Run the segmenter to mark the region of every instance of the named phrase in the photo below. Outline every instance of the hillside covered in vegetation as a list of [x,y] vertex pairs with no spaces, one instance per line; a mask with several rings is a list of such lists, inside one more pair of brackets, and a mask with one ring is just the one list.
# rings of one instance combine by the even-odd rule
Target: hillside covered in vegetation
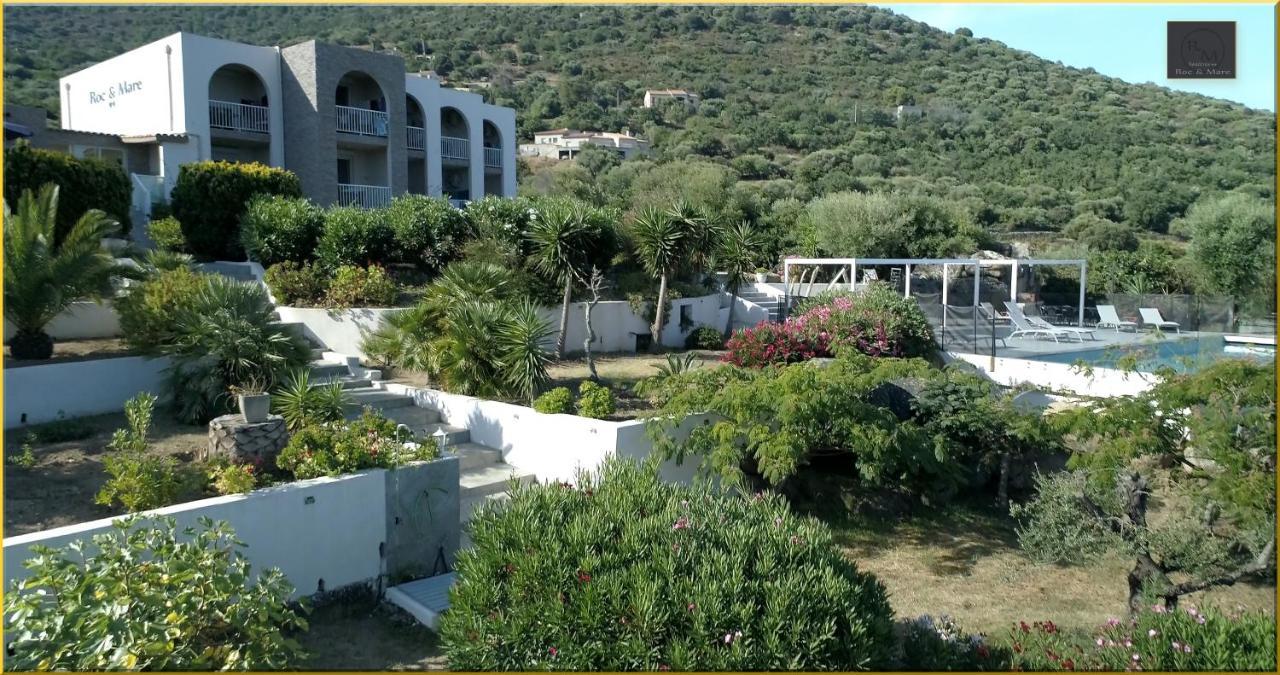
[[[778,248],[804,248],[794,226],[811,201],[833,193],[890,191],[944,202],[970,224],[1003,239],[1008,232],[1060,231],[1094,249],[1137,249],[1140,240],[1159,239],[1179,258],[1193,227],[1169,227],[1194,204],[1232,198],[1270,207],[1274,199],[1275,115],[1229,102],[1120,80],[1046,61],[962,30],[950,34],[881,9],[859,7],[9,7],[5,9],[5,88],[10,101],[56,107],[56,77],[180,29],[257,44],[285,45],[311,38],[399,53],[413,70],[433,70],[455,86],[469,86],[496,103],[515,107],[522,140],[540,128],[630,129],[654,140],[654,161],[627,162],[589,156],[575,166],[539,167],[521,176],[524,191],[572,193],[600,203],[632,208],[639,195],[706,189],[694,197],[778,233]],[[686,88],[702,96],[701,106],[645,109],[641,102],[645,88]],[[892,113],[897,104],[921,106],[926,116],[896,119]]]

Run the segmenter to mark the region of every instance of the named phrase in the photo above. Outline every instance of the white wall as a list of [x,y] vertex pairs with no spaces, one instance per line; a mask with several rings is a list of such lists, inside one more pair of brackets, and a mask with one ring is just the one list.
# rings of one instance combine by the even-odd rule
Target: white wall
[[184,89],[181,34],[176,33],[59,79],[61,122],[63,129],[130,135],[185,132],[186,124],[182,95]]
[[303,323],[307,335],[323,344],[331,351],[363,359],[365,355],[361,349],[361,343],[365,334],[374,330],[379,326],[386,315],[403,311],[398,308],[357,308],[341,310],[279,306],[276,311],[284,323]]
[[1026,383],[1051,391],[1098,397],[1136,395],[1149,389],[1159,381],[1152,373],[1132,372],[1107,368],[1094,368],[1091,374],[1067,364],[1024,359],[997,357],[993,359],[989,356],[950,352],[943,352],[943,359],[948,362],[958,359],[975,365],[993,381],[1004,386],[1011,386]]
[[[279,567],[296,589],[295,597],[315,593],[322,578],[326,591],[379,576],[381,565],[379,546],[385,536],[385,470],[375,470],[334,478],[320,478],[256,491],[245,495],[235,495],[195,501],[145,513],[175,517],[179,528],[196,525],[199,517],[228,521],[247,548],[241,550],[258,573],[267,567]],[[114,519],[108,518],[4,539],[4,584],[28,576],[21,562],[29,557],[32,543],[55,547],[110,531]]]
[[166,391],[164,370],[169,364],[168,358],[124,357],[19,367],[4,369],[4,427],[8,429],[24,424],[34,424],[55,420],[61,410],[68,417],[108,413],[122,410],[126,401],[145,390],[163,398]]
[[[633,313],[627,301],[601,301],[592,309],[592,324],[596,339],[592,347],[595,352],[635,352],[635,335],[651,333],[649,322]],[[723,329],[727,311],[721,309],[722,293],[705,296],[672,300],[670,317],[662,331],[662,345],[683,349],[687,334],[701,325],[710,325],[719,330]],[[566,349],[571,352],[581,352],[586,332],[584,317],[586,302],[571,303],[566,334]],[[541,314],[550,324],[552,329],[558,332],[560,324],[560,306],[541,308]],[[689,307],[692,314],[693,327],[683,332],[679,324],[680,307]],[[547,344],[554,344],[554,334]]]
[[[98,303],[86,301],[74,303],[45,327],[45,332],[56,340],[63,340],[118,337],[122,334],[118,314],[109,302]],[[4,325],[3,337],[6,342],[16,334],[16,328],[6,321]]]

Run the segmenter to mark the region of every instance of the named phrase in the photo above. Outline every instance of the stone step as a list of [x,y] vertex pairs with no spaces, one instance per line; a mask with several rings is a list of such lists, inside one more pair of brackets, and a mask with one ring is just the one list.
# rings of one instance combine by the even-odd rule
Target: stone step
[[302,338],[309,348],[313,349],[319,349],[323,350],[325,346],[314,339],[307,334],[305,324],[298,322],[285,322],[281,321],[279,325],[290,331]]
[[460,475],[461,498],[464,500],[481,498],[489,495],[508,492],[512,479],[520,483],[530,484],[535,481],[534,473],[522,472],[507,464],[501,463],[464,471]]
[[[432,425],[439,424],[441,420],[439,413],[433,410],[412,406],[394,408],[378,410],[379,412],[394,422],[408,426],[417,436],[423,436],[425,431]],[[360,415],[357,410],[356,416]]]
[[449,592],[456,580],[456,573],[449,573],[409,582],[388,588],[386,594],[387,600],[405,610],[429,629],[437,630],[440,616],[449,608]]
[[466,471],[477,468],[502,463],[502,454],[500,450],[476,443],[467,440],[456,444],[451,448],[451,452],[459,457],[459,471]]
[[349,402],[347,407],[349,413],[354,410],[357,415],[366,406],[383,412],[394,409],[413,406],[413,399],[406,395],[389,392],[382,389],[371,387],[360,387],[347,390]]
[[343,377],[347,377],[351,375],[350,370],[346,364],[340,363],[334,363],[319,361],[314,361],[309,364],[309,372],[312,382],[328,379]]
[[[470,442],[470,434],[469,430],[463,427],[454,426],[443,423],[437,422],[424,425],[419,428],[414,428],[414,433],[435,442],[439,431],[445,432],[445,446],[452,446]],[[460,469],[468,468],[464,466]]]

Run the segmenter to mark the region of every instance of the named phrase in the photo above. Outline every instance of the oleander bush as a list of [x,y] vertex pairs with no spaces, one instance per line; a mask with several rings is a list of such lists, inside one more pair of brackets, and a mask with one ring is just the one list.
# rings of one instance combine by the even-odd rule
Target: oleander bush
[[178,220],[192,253],[198,257],[219,260],[241,260],[245,257],[240,234],[240,223],[249,202],[259,195],[301,196],[301,185],[297,176],[289,171],[256,163],[239,163],[223,161],[203,161],[182,165],[170,197],[173,214]]
[[324,228],[316,249],[316,259],[321,266],[332,271],[344,265],[364,266],[383,263],[391,259],[395,246],[392,229],[388,223],[385,212],[380,209],[365,209],[354,207],[336,207],[326,211],[324,215]]
[[6,669],[86,671],[119,670],[277,670],[300,666],[304,652],[292,636],[308,628],[302,612],[289,600],[294,589],[277,568],[254,571],[238,549],[243,546],[227,523],[201,519],[198,527],[179,531],[173,518],[133,518],[114,522],[110,531],[56,549],[34,545],[33,556],[23,563],[30,576],[12,583],[4,598],[4,632],[9,641]]
[[296,307],[308,307],[321,306],[325,304],[330,282],[328,273],[317,265],[310,263],[299,263],[292,261],[285,261],[273,265],[267,268],[264,275],[264,280],[279,304]]
[[161,251],[184,253],[188,251],[188,246],[179,221],[170,215],[165,217],[151,220],[147,226],[147,234]]
[[247,205],[241,224],[240,234],[243,247],[250,258],[267,267],[287,261],[301,263],[311,260],[324,229],[324,211],[305,198],[274,195],[261,195],[252,199]]
[[542,394],[535,399],[532,406],[536,411],[546,414],[568,414],[573,408],[573,393],[566,387],[556,387]]
[[720,350],[725,348],[725,340],[721,331],[711,326],[704,325],[695,329],[686,337],[685,346],[686,349]]
[[439,451],[433,442],[418,443],[407,429],[400,428],[397,423],[366,407],[361,417],[353,421],[337,421],[306,425],[292,435],[288,444],[277,458],[277,466],[299,480],[327,476],[336,476],[372,468],[391,468],[408,462],[436,459]]
[[414,265],[421,271],[431,274],[437,274],[449,263],[461,257],[463,244],[471,237],[472,227],[463,212],[449,204],[446,199],[429,197],[422,195],[404,195],[395,199],[385,209],[385,217],[392,232],[394,247],[393,257],[397,261]]
[[373,265],[366,268],[344,265],[336,269],[327,289],[326,298],[326,306],[336,308],[359,307],[386,307],[394,305],[399,294],[399,287],[381,266]]
[[598,419],[605,419],[616,412],[616,400],[612,390],[593,381],[585,380],[579,385],[579,394],[576,406],[578,415],[589,418]]
[[145,391],[125,403],[126,428],[116,430],[103,459],[103,466],[109,478],[96,496],[95,502],[108,506],[119,505],[131,513],[165,506],[174,503],[183,486],[174,457],[162,455],[151,451],[148,438],[156,397]]
[[1007,646],[993,644],[983,636],[966,632],[955,620],[946,615],[938,616],[923,615],[901,623],[901,653],[898,667],[907,671],[959,671],[963,672],[1009,670],[1010,656]]
[[116,163],[93,158],[80,159],[64,152],[33,148],[23,140],[4,150],[4,200],[11,205],[17,205],[25,189],[37,194],[47,182],[59,186],[59,208],[57,212],[54,243],[60,242],[82,215],[91,210],[101,211],[118,223],[123,234],[128,234],[131,227],[132,187],[124,170]]
[[459,554],[450,611],[442,617],[440,631],[450,667],[459,670],[671,670],[675,671],[828,670],[886,669],[893,649],[892,611],[881,583],[840,552],[825,524],[796,514],[775,494],[722,493],[707,485],[681,486],[661,481],[655,467],[612,458],[595,474],[580,474],[576,484],[517,486],[504,507],[482,507],[470,524],[473,547]]

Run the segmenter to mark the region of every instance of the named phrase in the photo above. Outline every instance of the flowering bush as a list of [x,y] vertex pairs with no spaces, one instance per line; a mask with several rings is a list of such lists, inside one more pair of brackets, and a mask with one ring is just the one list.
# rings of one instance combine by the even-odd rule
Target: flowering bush
[[566,483],[517,487],[504,507],[482,507],[470,524],[473,547],[460,553],[450,609],[441,619],[440,631],[450,668],[460,670],[847,670],[887,668],[893,646],[891,611],[883,586],[871,575],[861,571],[834,545],[830,531],[817,520],[792,513],[778,495],[745,495],[665,483],[652,464],[642,467],[624,460],[610,460],[595,474],[580,474],[576,488]]
[[335,476],[371,468],[390,468],[410,461],[434,459],[438,452],[432,443],[420,444],[414,441],[412,435],[406,428],[401,428],[393,421],[367,408],[359,419],[349,422],[332,422],[308,426],[295,433],[277,459],[277,465],[300,480],[324,476]]
[[980,635],[966,633],[953,619],[946,615],[935,617],[922,615],[913,620],[904,622],[902,643],[901,668],[912,671],[959,671],[1004,670],[1009,666],[1008,649],[990,644]]
[[1022,670],[1197,671],[1276,670],[1276,625],[1273,617],[1248,613],[1225,614],[1210,607],[1202,611],[1193,606],[1171,609],[1155,605],[1128,620],[1110,619],[1087,638],[1063,631],[1051,621],[1020,623],[1012,628],[1010,640],[1014,668]]
[[760,367],[831,356],[840,351],[850,349],[872,356],[912,357],[925,355],[932,346],[932,330],[914,301],[903,298],[886,285],[876,284],[858,295],[832,295],[828,303],[815,305],[780,324],[763,322],[752,328],[739,331],[725,344],[728,351],[723,360],[742,367]]

